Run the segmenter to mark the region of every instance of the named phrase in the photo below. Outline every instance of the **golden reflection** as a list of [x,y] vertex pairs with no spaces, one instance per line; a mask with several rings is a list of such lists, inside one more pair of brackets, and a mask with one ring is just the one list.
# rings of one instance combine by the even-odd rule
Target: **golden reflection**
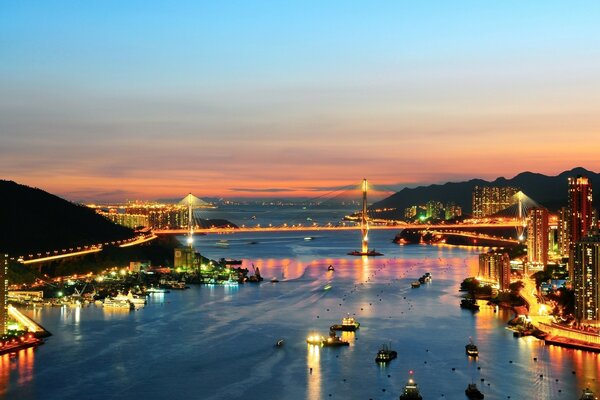
[[11,361],[8,353],[4,355],[0,355],[0,396],[5,394],[8,388],[9,379],[10,375],[10,363]]
[[314,399],[321,399],[322,385],[320,365],[320,352],[321,346],[307,344],[307,364],[308,374],[307,376],[308,380],[308,384],[307,399],[311,400]]
[[24,349],[18,352],[17,356],[18,364],[18,370],[19,374],[18,385],[23,385],[29,382],[33,379],[34,371],[33,372],[34,360],[34,347],[29,347],[31,348]]

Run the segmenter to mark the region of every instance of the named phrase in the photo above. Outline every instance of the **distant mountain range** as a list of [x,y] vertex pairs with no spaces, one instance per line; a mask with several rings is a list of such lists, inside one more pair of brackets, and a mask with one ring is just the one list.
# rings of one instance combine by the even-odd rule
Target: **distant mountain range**
[[134,237],[134,232],[128,228],[114,224],[88,207],[72,203],[39,189],[18,184],[12,181],[0,180],[0,253],[6,253],[15,256],[63,249],[75,246],[102,243]]
[[412,188],[406,188],[372,205],[370,209],[385,208],[396,208],[395,216],[403,216],[404,209],[411,206],[424,204],[428,201],[439,201],[443,203],[452,202],[462,207],[463,213],[472,214],[472,191],[475,186],[510,186],[518,188],[535,201],[551,210],[555,210],[567,204],[568,188],[568,177],[574,177],[580,175],[586,176],[591,180],[592,188],[596,188],[598,194],[594,198],[594,205],[596,209],[600,203],[600,174],[585,169],[580,167],[563,172],[556,176],[547,176],[539,173],[523,172],[510,179],[500,177],[492,181],[488,181],[480,179],[474,179],[464,182],[452,182]]

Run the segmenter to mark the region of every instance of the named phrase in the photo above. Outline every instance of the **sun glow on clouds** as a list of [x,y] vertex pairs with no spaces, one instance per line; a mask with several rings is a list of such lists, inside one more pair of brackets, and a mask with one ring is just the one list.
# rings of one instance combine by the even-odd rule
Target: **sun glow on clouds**
[[14,1],[0,17],[0,36],[10,37],[0,54],[0,168],[3,177],[79,200],[176,197],[192,191],[201,196],[315,197],[315,189],[358,184],[363,177],[381,185],[431,183],[472,178],[510,177],[524,170],[552,174],[577,166],[599,171],[597,130],[600,125],[600,52],[600,29],[593,17],[598,4],[569,5],[567,19],[563,2],[547,1],[543,10],[520,1],[481,5],[466,3],[420,2],[410,5],[383,1],[374,5],[334,2],[297,5],[292,4],[242,3],[232,7],[220,2],[182,6],[145,4],[143,10],[121,1],[104,4],[115,18],[105,19],[91,3],[66,12],[60,6],[41,3],[34,11]]

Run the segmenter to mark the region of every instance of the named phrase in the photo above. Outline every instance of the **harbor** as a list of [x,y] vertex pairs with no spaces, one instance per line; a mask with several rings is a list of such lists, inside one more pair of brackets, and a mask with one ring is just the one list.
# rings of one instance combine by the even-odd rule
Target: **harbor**
[[[467,384],[474,380],[487,399],[530,398],[528,388],[537,387],[538,400],[564,399],[567,392],[579,395],[586,386],[598,393],[597,354],[547,345],[532,337],[515,338],[507,327],[513,312],[482,303],[478,313],[460,308],[460,281],[476,271],[478,249],[428,245],[402,246],[393,243],[386,231],[371,231],[370,240],[386,257],[368,258],[345,256],[347,250],[356,247],[358,232],[337,232],[304,240],[305,235],[289,233],[242,233],[230,236],[227,250],[215,245],[221,237],[208,235],[197,238],[196,249],[211,259],[230,257],[258,267],[266,280],[257,285],[188,285],[191,289],[148,295],[146,306],[134,312],[97,306],[25,308],[21,311],[53,333],[47,344],[5,363],[15,365],[18,358],[32,367],[3,374],[5,391],[0,397],[9,398],[16,393],[18,379],[29,379],[29,384],[19,386],[20,399],[33,399],[43,391],[47,399],[69,398],[94,387],[101,396],[110,397],[117,390],[120,396],[168,397],[174,390],[183,397],[215,399],[234,398],[280,398],[297,399],[320,398],[399,399],[411,369],[424,399],[463,398]],[[337,348],[308,345],[305,340],[312,332],[326,337],[331,325],[342,324],[348,313],[361,327],[355,331],[337,331],[337,335],[350,345]],[[373,362],[384,342],[398,354],[394,360],[383,365]],[[476,361],[465,355],[465,345],[471,336],[480,351]],[[410,289],[411,282],[429,272],[435,279],[416,290]],[[57,384],[59,376],[76,375],[78,371],[87,371],[72,382]],[[172,366],[177,366],[178,374],[168,374]],[[230,374],[243,377],[231,382]],[[279,282],[271,284],[270,277],[277,277]],[[98,388],[98,378],[107,384]],[[195,380],[209,383],[187,384]],[[101,366],[116,365],[116,369]]]

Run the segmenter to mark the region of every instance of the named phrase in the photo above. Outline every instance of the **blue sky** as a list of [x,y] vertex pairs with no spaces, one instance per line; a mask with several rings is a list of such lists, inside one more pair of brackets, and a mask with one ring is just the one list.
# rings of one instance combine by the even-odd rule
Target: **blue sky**
[[520,1],[259,2],[45,1],[1,1],[0,6],[0,168],[3,177],[68,196],[147,198],[175,196],[192,191],[207,195],[240,194],[239,188],[263,189],[342,185],[360,180],[364,175],[381,184],[427,182],[514,174],[526,170],[555,174],[578,165],[599,171],[597,156],[600,95],[600,3],[596,2]]

